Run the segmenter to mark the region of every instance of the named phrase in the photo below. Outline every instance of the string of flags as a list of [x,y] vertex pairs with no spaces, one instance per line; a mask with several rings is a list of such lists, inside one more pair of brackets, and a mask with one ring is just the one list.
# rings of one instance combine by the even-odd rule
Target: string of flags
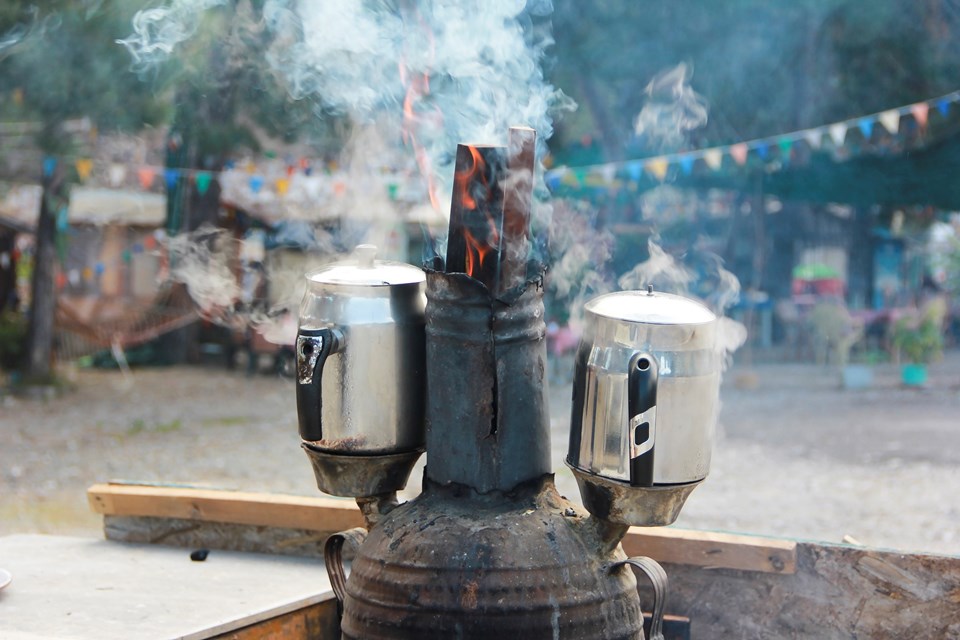
[[[278,196],[283,197],[289,191],[292,180],[297,173],[307,176],[313,175],[316,162],[307,158],[301,158],[295,162],[291,160],[284,166],[282,171],[270,171],[274,174],[281,173],[269,179],[265,172],[253,162],[249,161],[240,166],[232,161],[226,162],[222,171],[216,171],[158,166],[145,164],[133,168],[137,182],[142,189],[148,191],[161,186],[171,189],[175,188],[180,181],[184,180],[193,185],[201,196],[205,195],[213,183],[220,180],[222,174],[231,171],[244,171],[248,174],[247,185],[254,194],[260,193],[268,185]],[[111,163],[105,167],[95,167],[94,161],[90,158],[81,157],[73,160],[73,167],[81,183],[88,183],[94,175],[95,169],[101,169],[97,172],[108,186],[118,188],[126,184],[131,175],[131,167],[122,163]],[[62,159],[52,156],[46,156],[43,161],[43,177],[50,177],[58,167]],[[335,194],[344,191],[335,188]]]
[[804,143],[810,152],[831,151],[837,160],[846,160],[858,153],[881,153],[898,144],[904,144],[911,135],[921,140],[926,133],[932,113],[946,119],[955,103],[960,102],[960,89],[936,98],[812,128],[710,148],[673,153],[653,157],[578,167],[563,166],[548,170],[545,174],[545,182],[552,192],[564,186],[573,188],[592,187],[604,188],[622,186],[624,182],[637,184],[644,178],[663,183],[669,175],[691,175],[698,170],[720,172],[725,166],[742,167],[758,165],[769,171],[779,171],[802,157],[796,143]]

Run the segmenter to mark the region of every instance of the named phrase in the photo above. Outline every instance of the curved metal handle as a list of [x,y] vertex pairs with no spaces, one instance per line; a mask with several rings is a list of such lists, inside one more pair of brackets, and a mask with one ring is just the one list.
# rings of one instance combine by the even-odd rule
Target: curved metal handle
[[350,543],[353,549],[358,549],[367,536],[367,530],[362,528],[356,528],[336,533],[328,537],[324,546],[324,560],[331,585],[338,602],[338,612],[341,616],[346,593],[346,577],[342,560],[342,550],[345,543]]
[[297,405],[300,436],[305,441],[317,441],[322,439],[322,401],[321,390],[322,370],[327,357],[331,354],[337,352],[342,348],[343,338],[342,333],[334,329],[327,328],[312,330],[301,329],[298,333],[296,347],[297,369]]
[[653,487],[654,467],[654,451],[656,436],[656,412],[658,384],[658,366],[656,358],[649,353],[638,352],[630,359],[628,375],[628,427],[630,466],[630,486],[645,487]]
[[612,564],[610,568],[611,572],[620,567],[628,564],[641,569],[653,585],[654,591],[654,599],[649,640],[664,640],[662,629],[663,622],[665,601],[668,584],[667,574],[660,564],[650,557],[637,556]]

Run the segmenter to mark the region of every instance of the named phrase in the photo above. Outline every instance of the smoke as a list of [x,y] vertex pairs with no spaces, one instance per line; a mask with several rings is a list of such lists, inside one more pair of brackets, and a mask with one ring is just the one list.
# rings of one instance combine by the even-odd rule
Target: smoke
[[208,9],[225,4],[225,0],[172,0],[168,4],[139,11],[133,18],[133,33],[127,38],[116,41],[126,47],[133,57],[137,68],[145,69],[166,60],[178,45],[192,36],[196,31],[200,21],[201,14]]
[[714,311],[718,318],[718,341],[715,349],[725,357],[725,364],[729,365],[731,354],[745,343],[748,336],[744,325],[724,315],[728,308],[739,300],[740,284],[737,278],[722,266],[719,256],[695,247],[685,255],[686,262],[680,262],[651,239],[648,243],[649,258],[618,278],[618,286],[624,290],[639,290],[651,285],[658,291],[680,295],[700,300]]
[[[349,116],[354,122],[367,123],[385,116],[395,118],[393,139],[399,140],[404,105],[416,111],[416,138],[429,161],[430,180],[443,186],[449,194],[454,151],[458,142],[505,144],[508,126],[523,124],[537,129],[541,155],[553,131],[552,118],[556,111],[573,108],[572,102],[545,80],[540,64],[552,42],[547,26],[535,21],[553,8],[549,0],[527,3],[516,0],[472,0],[454,3],[426,1],[399,3],[384,0],[364,2],[325,2],[268,0],[262,9],[263,23],[272,37],[264,59],[285,80],[293,99],[314,98],[330,111]],[[194,34],[203,11],[224,4],[223,0],[172,0],[165,5],[139,12],[133,22],[134,34],[121,41],[139,65],[154,65],[170,56],[180,44]],[[426,84],[410,96],[412,83]]]
[[234,312],[234,301],[239,300],[241,289],[229,265],[230,256],[238,253],[237,241],[226,230],[204,225],[194,232],[181,234],[168,238],[166,248],[172,278],[183,283],[202,314],[209,319],[223,320]]
[[[342,245],[369,242],[380,246],[385,257],[407,257],[391,248],[404,238],[398,207],[387,198],[382,175],[384,166],[406,174],[418,171],[439,218],[430,216],[435,226],[429,247],[443,249],[446,211],[452,189],[453,163],[458,142],[506,145],[509,126],[526,124],[537,131],[538,157],[544,156],[555,112],[573,108],[573,103],[544,79],[541,63],[553,42],[546,17],[552,10],[551,0],[474,0],[452,3],[431,0],[343,2],[265,0],[258,12],[242,0],[230,16],[237,28],[262,34],[268,46],[262,57],[275,76],[283,80],[292,100],[311,99],[323,111],[348,118],[353,132],[339,160],[347,187],[339,190],[336,198],[325,197],[324,218],[340,218]],[[137,67],[145,69],[181,53],[178,49],[196,33],[206,11],[227,5],[224,0],[169,0],[159,6],[139,12],[133,22],[133,34],[119,42],[129,50]],[[204,305],[221,310],[223,298],[236,293],[235,288],[212,286],[224,273],[202,249],[193,256],[183,247],[188,259],[172,276],[183,279]],[[550,204],[540,200],[531,212],[531,226],[544,237],[549,227]],[[534,190],[545,195],[541,169],[534,176]],[[240,181],[229,189],[243,194],[245,187]],[[543,238],[536,238],[533,247],[542,250]]]
[[30,41],[38,41],[49,33],[57,30],[62,25],[62,19],[59,13],[55,13],[40,18],[38,8],[31,5],[27,11],[32,15],[24,21],[16,24],[5,33],[0,34],[0,61],[17,51],[18,45],[24,45]]
[[682,63],[655,76],[645,89],[646,103],[635,119],[635,134],[646,142],[649,147],[657,149],[676,149],[684,144],[688,132],[706,125],[708,114],[707,101],[692,89],[689,84],[692,77],[692,70],[686,63]]

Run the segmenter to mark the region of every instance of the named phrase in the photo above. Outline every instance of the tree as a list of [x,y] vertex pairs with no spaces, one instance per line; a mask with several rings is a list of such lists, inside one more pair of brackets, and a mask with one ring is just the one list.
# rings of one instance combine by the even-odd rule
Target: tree
[[960,11],[952,0],[887,0],[867,3],[856,0],[795,0],[784,4],[756,0],[637,2],[621,0],[587,3],[565,0],[557,2],[554,24],[557,61],[552,70],[554,82],[581,104],[583,113],[558,126],[557,146],[568,144],[585,132],[597,132],[603,140],[608,161],[677,149],[646,148],[632,134],[634,118],[644,105],[646,85],[658,73],[684,61],[695,69],[691,85],[710,104],[708,125],[690,134],[689,147],[707,147],[811,127],[882,110],[953,91],[960,68],[960,45],[955,35],[960,27]]
[[162,121],[165,115],[162,103],[156,100],[148,87],[130,71],[129,58],[114,42],[127,32],[136,7],[134,2],[119,0],[80,3],[58,0],[44,3],[42,8],[25,1],[5,2],[0,12],[0,28],[5,46],[0,53],[0,94],[18,98],[4,103],[0,118],[39,121],[40,127],[36,139],[37,148],[48,158],[34,165],[34,171],[41,173],[42,196],[36,231],[35,257],[27,348],[26,379],[43,382],[50,380],[55,300],[54,273],[57,212],[66,207],[73,171],[63,159],[76,152],[76,140],[65,133],[63,124],[73,118],[88,117],[100,131],[133,130]]

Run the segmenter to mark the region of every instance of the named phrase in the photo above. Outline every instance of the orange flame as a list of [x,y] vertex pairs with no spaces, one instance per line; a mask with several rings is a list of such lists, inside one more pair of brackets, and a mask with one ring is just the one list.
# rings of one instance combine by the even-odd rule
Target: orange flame
[[489,190],[490,186],[486,172],[486,164],[482,155],[475,146],[467,146],[471,156],[471,165],[467,170],[456,173],[454,177],[455,187],[465,210],[484,216],[488,231],[486,240],[476,237],[471,231],[469,225],[464,225],[463,232],[466,245],[465,267],[466,273],[472,277],[478,277],[491,253],[491,249],[499,244],[499,232],[495,218],[485,211],[477,211],[479,205],[470,190],[471,185],[480,184],[484,189]]
[[[399,74],[401,83],[406,89],[403,105],[403,124],[401,136],[402,141],[413,148],[417,166],[427,182],[427,189],[431,204],[436,211],[441,211],[441,204],[430,158],[423,145],[418,142],[417,132],[424,121],[439,126],[442,122],[442,113],[436,108],[425,117],[418,114],[416,107],[425,97],[430,95],[430,79],[429,72],[410,73],[405,60],[401,59],[399,63]],[[434,42],[433,35],[421,19],[421,27],[427,31],[428,51],[428,59],[432,60],[434,52]]]

